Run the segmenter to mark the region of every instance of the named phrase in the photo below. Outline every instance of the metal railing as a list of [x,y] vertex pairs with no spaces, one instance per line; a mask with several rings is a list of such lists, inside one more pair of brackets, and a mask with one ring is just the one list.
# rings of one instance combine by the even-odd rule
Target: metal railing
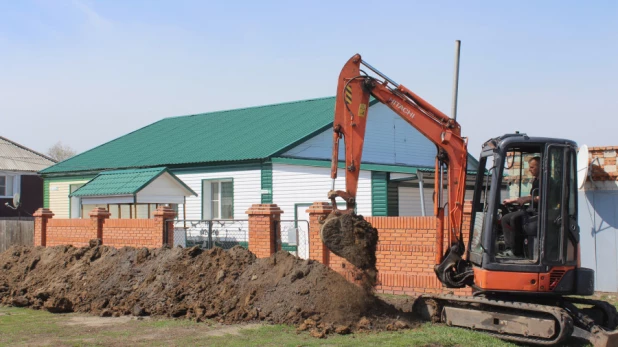
[[174,246],[190,247],[197,246],[204,249],[210,249],[214,247],[219,247],[224,249],[228,249],[238,245],[248,248],[248,220],[174,220]]
[[[223,249],[228,249],[238,245],[248,249],[249,243],[248,220],[174,220],[173,246],[191,247],[198,246],[203,249],[210,249],[214,247],[219,247]],[[275,222],[272,227],[281,229],[281,239],[275,241],[286,251],[304,259],[309,259],[309,222],[306,220],[281,220]]]

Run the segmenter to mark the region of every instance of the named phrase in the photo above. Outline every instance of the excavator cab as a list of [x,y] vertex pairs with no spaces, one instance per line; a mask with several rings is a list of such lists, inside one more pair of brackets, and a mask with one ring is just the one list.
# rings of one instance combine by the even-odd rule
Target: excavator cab
[[[474,193],[470,229],[470,244],[468,248],[468,258],[474,269],[474,288],[479,291],[530,292],[591,295],[594,289],[594,271],[578,267],[579,229],[577,222],[576,143],[568,140],[530,137],[525,134],[511,134],[490,140],[484,144],[480,158]],[[504,203],[518,198],[527,202],[521,205]]]

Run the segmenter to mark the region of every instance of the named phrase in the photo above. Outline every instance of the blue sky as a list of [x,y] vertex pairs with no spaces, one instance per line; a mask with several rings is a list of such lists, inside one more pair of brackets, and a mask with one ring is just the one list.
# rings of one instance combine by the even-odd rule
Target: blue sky
[[482,143],[490,138],[518,130],[532,135],[567,138],[594,146],[618,145],[618,1],[322,1],[176,1],[0,0],[0,134],[43,153],[59,140],[81,152],[166,117],[335,95],[337,75],[347,59],[356,53],[396,81],[408,87],[446,113],[450,114],[453,77],[454,40],[462,40],[458,118],[472,154],[477,157]]

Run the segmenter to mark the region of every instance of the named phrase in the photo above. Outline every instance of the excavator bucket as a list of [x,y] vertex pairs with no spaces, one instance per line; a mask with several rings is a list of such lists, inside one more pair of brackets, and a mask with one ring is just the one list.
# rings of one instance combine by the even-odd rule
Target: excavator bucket
[[586,341],[590,343],[595,347],[609,347],[618,346],[618,330],[610,331],[605,330],[597,326],[592,328],[592,332],[585,331],[576,327],[572,335]]
[[375,273],[376,259],[376,247],[378,239],[377,229],[373,228],[362,216],[351,213],[343,214],[339,214],[331,213],[325,220],[321,228],[320,233],[322,241],[331,252],[345,259],[358,268],[362,270],[373,270]]

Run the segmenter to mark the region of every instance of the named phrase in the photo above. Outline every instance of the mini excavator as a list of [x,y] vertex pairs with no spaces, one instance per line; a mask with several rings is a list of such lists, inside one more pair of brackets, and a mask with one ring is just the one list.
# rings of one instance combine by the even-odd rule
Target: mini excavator
[[[468,159],[467,139],[461,135],[460,125],[413,92],[389,78],[366,62],[357,53],[346,63],[339,76],[335,110],[331,175],[334,184],[328,195],[334,210],[322,223],[321,236],[324,244],[333,252],[362,269],[370,268],[362,254],[374,252],[372,261],[375,266],[375,244],[379,236],[372,227],[355,228],[363,218],[355,216],[356,197],[370,98],[384,104],[437,146],[434,174],[434,214],[437,220],[434,272],[445,288],[472,287],[472,296],[458,296],[450,294],[422,295],[415,300],[413,310],[425,319],[453,326],[479,330],[504,340],[537,345],[555,345],[563,343],[572,336],[588,341],[595,346],[618,346],[618,315],[615,307],[607,302],[586,298],[594,293],[594,271],[580,266],[580,253],[577,196],[577,144],[571,140],[529,136],[522,133],[508,134],[488,140],[482,147],[475,179],[469,230],[462,230]],[[512,249],[505,250],[506,239],[501,220],[506,214],[520,211]],[[345,142],[345,191],[335,189],[340,138]],[[525,168],[533,157],[537,161],[540,171],[537,188],[530,190],[533,178]],[[506,204],[507,198],[526,196],[529,191],[531,199],[527,205]],[[345,201],[345,208],[338,208],[336,198]]]

